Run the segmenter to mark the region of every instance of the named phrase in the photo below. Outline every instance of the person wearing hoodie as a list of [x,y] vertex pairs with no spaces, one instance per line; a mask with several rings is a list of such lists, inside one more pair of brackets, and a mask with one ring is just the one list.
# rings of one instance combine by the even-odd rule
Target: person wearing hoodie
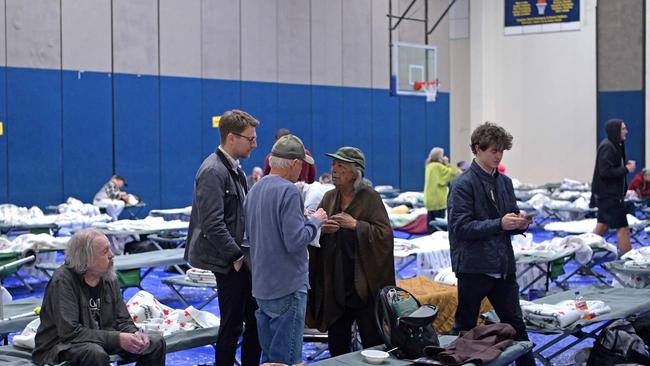
[[627,220],[624,199],[627,188],[626,175],[635,171],[636,165],[634,161],[626,161],[625,148],[624,142],[629,131],[622,119],[610,119],[605,124],[605,129],[607,136],[598,146],[596,160],[592,182],[592,195],[589,207],[598,207],[597,224],[592,233],[603,236],[610,227],[617,230],[617,244],[620,255],[624,254],[631,250],[630,231]]

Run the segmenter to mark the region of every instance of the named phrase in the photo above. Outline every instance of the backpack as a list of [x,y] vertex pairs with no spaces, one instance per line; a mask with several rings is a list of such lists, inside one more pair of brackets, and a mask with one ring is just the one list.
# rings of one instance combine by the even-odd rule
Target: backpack
[[628,321],[624,320],[617,320],[602,330],[595,342],[587,361],[587,366],[606,365],[613,365],[625,363],[637,363],[645,365],[650,364],[650,356],[648,352],[648,348],[640,337],[636,334],[634,329]]
[[380,290],[376,300],[375,315],[380,335],[388,349],[395,349],[392,353],[399,358],[417,358],[422,356],[424,347],[432,345],[439,346],[438,336],[433,326],[438,310],[436,306],[430,305],[421,305],[417,299],[409,292],[396,286],[386,286]]
[[648,346],[650,346],[650,315],[646,314],[645,315],[638,317],[632,321],[632,325],[636,333],[644,342]]

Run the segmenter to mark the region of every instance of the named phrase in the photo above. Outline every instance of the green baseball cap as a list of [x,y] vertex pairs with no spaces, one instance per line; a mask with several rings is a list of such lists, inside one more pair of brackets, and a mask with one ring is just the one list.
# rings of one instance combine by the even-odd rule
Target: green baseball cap
[[360,167],[365,170],[365,157],[362,151],[355,147],[341,147],[334,153],[327,153],[326,155],[335,159],[347,162],[356,164]]
[[271,155],[277,157],[287,159],[299,159],[313,165],[314,161],[312,157],[308,155],[306,155],[304,145],[300,139],[296,135],[289,134],[281,137],[276,141],[272,148]]

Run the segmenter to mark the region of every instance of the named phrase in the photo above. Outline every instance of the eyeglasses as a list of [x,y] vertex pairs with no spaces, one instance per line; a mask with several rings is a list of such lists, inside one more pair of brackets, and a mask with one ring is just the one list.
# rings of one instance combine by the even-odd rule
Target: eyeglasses
[[246,139],[251,144],[255,142],[256,138],[256,136],[250,136],[250,137],[239,134],[240,133],[230,132],[233,134],[239,137]]

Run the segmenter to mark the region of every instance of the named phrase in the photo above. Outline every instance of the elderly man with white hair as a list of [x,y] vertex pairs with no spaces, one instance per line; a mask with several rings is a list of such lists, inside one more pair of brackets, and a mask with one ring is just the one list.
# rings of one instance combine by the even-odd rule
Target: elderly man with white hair
[[324,209],[319,209],[305,217],[303,200],[298,190],[293,184],[298,180],[304,164],[313,164],[313,159],[305,153],[304,145],[298,137],[290,134],[281,137],[273,146],[269,162],[271,169],[269,174],[255,184],[245,199],[246,229],[249,239],[252,268],[252,292],[259,307],[256,313],[259,340],[263,351],[262,362],[279,363],[291,365],[302,363],[302,343],[307,295],[309,286],[308,271],[308,244],[315,239],[320,226],[327,218]]
[[64,264],[55,271],[46,288],[40,315],[41,322],[35,338],[35,347],[32,357],[34,362],[39,365],[60,363],[66,361],[76,365],[109,365],[109,355],[117,354],[137,365],[164,365],[166,345],[162,337],[155,334],[148,335],[138,331],[129,314],[124,303],[113,265],[113,254],[110,249],[108,240],[105,235],[93,228],[78,231],[67,244]]

